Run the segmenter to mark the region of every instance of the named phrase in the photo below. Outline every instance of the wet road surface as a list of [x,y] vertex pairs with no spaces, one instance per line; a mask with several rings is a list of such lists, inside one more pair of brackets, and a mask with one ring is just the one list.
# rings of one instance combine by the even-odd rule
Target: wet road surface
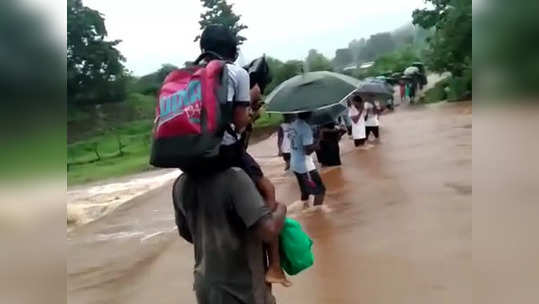
[[[329,210],[308,212],[293,210],[289,214],[297,219],[314,241],[315,265],[291,279],[294,285],[288,289],[276,285],[273,290],[279,303],[472,303],[472,267],[471,240],[472,148],[471,143],[472,125],[471,102],[422,106],[399,106],[397,110],[382,117],[381,142],[365,152],[353,149],[351,140],[345,136],[341,142],[342,167],[320,169],[328,191],[326,201]],[[180,239],[175,229],[170,191],[171,182],[123,205],[107,216],[68,232],[68,303],[195,303],[192,287],[193,250],[191,245]],[[299,199],[299,191],[293,174],[283,172],[283,162],[276,156],[275,137],[252,146],[249,150],[261,163],[265,172],[276,185],[278,200],[290,204]]]

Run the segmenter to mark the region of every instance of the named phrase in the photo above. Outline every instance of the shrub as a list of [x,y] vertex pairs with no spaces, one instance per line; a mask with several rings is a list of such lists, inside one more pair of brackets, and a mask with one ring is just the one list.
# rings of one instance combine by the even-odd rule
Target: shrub
[[467,70],[461,77],[452,77],[449,79],[448,94],[448,101],[458,101],[470,98],[472,93],[472,74],[471,70]]
[[425,98],[424,102],[427,103],[431,103],[440,101],[448,99],[447,98],[447,93],[446,88],[448,87],[449,83],[448,84],[448,79],[445,79],[435,84],[435,86],[425,92]]

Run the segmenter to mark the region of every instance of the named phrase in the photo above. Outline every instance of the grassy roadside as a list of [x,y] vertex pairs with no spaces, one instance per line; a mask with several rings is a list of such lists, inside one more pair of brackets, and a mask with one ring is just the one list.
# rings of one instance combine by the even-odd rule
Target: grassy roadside
[[90,182],[111,177],[116,177],[152,169],[148,162],[151,142],[150,133],[152,122],[151,120],[138,120],[120,126],[101,135],[78,141],[72,144],[68,145],[68,150],[67,175],[68,185],[72,185]]
[[[118,177],[153,169],[148,163],[151,144],[150,132],[153,121],[146,119],[126,123],[97,136],[78,141],[67,146],[67,176],[68,186],[82,184],[114,177]],[[262,113],[261,117],[255,122],[255,135],[253,140],[262,139],[268,136],[282,120],[282,115]]]

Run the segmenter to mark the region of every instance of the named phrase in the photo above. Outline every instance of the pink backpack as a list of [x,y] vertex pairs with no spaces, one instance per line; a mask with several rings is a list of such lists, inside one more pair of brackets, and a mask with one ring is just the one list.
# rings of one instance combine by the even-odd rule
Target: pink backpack
[[200,60],[204,58],[209,54],[202,54],[195,62],[194,66],[173,71],[166,77],[159,93],[156,111],[156,121],[151,153],[150,162],[153,166],[165,168],[179,168],[185,172],[195,172],[210,169],[218,164],[218,153],[224,130],[232,118],[232,103],[227,102],[228,77],[226,71],[226,62],[222,60],[212,60],[205,65],[199,65]]

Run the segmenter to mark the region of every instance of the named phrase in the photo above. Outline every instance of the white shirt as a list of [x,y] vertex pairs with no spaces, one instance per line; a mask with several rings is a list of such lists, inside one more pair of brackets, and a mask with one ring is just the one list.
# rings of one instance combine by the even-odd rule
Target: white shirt
[[281,128],[283,132],[283,137],[281,145],[281,151],[284,153],[289,153],[291,152],[290,143],[289,133],[290,131],[290,123],[282,123],[281,126]]
[[234,64],[226,64],[227,73],[228,77],[228,92],[227,101],[231,102],[235,101],[239,101],[250,102],[250,80],[248,72],[244,69],[238,65]]
[[379,104],[377,101],[376,107],[369,103],[365,103],[365,108],[367,112],[367,119],[365,123],[365,125],[371,127],[375,127],[379,126],[379,120],[378,115],[376,112],[376,108],[380,107],[379,106]]
[[[244,69],[238,65],[234,64],[228,64],[227,62],[226,67],[228,78],[228,92],[227,101],[230,102],[241,101],[246,102],[250,102],[250,80],[248,72]],[[238,141],[238,138],[240,138],[240,134],[231,134],[225,131],[221,144],[225,145],[229,145],[233,144]],[[235,125],[231,124],[233,130]]]
[[[351,118],[352,126],[352,135],[353,139],[362,139],[366,138],[365,121],[365,119],[366,111],[364,110],[359,118],[358,123],[354,122]],[[359,112],[353,104],[349,109],[349,117],[358,116]]]
[[306,155],[305,161],[306,163],[307,172],[309,172],[316,169],[316,167],[314,161],[312,157],[312,155]]

